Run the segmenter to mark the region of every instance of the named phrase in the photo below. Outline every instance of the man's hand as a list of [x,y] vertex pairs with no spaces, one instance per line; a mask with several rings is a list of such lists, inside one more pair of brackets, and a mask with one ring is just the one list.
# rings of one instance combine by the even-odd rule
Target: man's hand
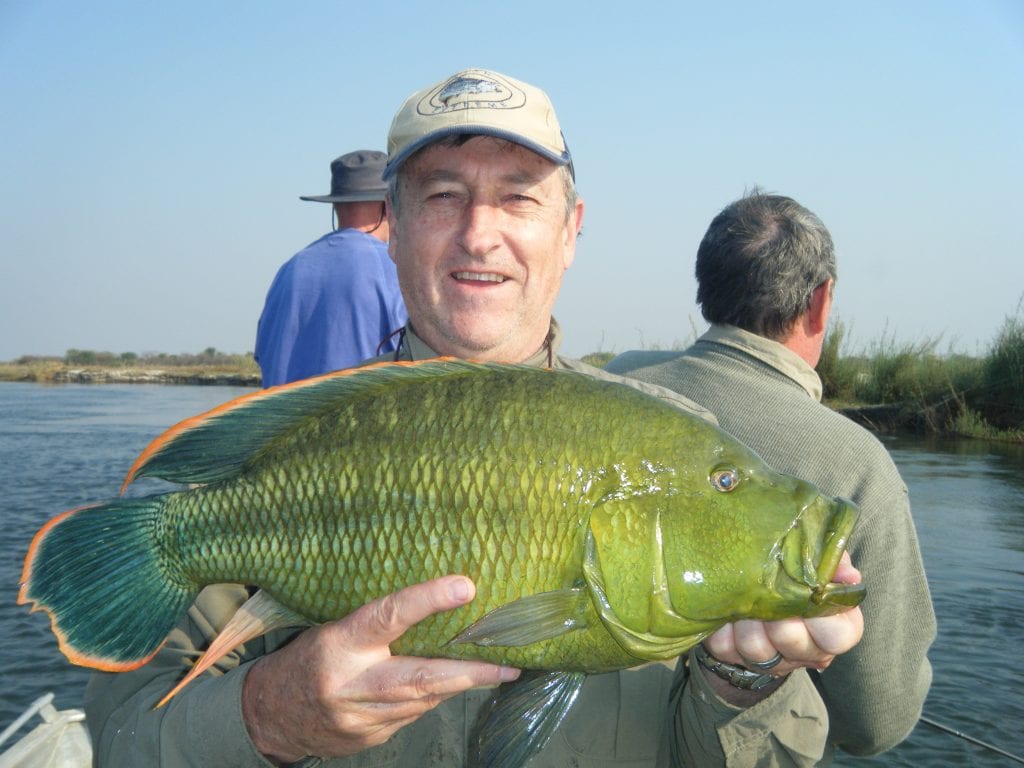
[[433,614],[468,604],[476,593],[472,581],[462,576],[447,576],[407,588],[370,603],[341,620],[307,630],[282,649],[259,660],[247,674],[242,697],[243,717],[255,746],[271,759],[289,763],[308,755],[331,757],[353,754],[386,741],[391,735],[446,699],[475,687],[493,685],[518,678],[519,670],[484,663],[392,656],[388,645],[415,624]]
[[[857,607],[836,615],[804,619],[793,618],[767,622],[743,620],[723,626],[704,641],[704,646],[713,657],[728,663],[749,667],[751,662],[765,662],[781,652],[783,660],[770,670],[771,674],[782,677],[801,667],[823,670],[829,666],[836,656],[852,649],[860,640],[863,634],[863,615]],[[750,698],[762,698],[774,689],[770,688],[757,697],[746,691],[739,691],[716,677],[705,672],[716,691],[731,703],[750,705]],[[844,553],[833,580],[840,583],[859,583],[862,575],[852,564],[848,553]]]

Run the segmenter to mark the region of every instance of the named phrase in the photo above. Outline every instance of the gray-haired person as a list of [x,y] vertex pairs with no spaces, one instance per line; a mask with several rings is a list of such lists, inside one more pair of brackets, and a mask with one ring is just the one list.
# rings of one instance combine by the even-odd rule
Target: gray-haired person
[[[825,669],[794,673],[811,697],[820,697],[827,707],[828,755],[838,748],[855,755],[877,754],[901,742],[917,723],[932,678],[926,654],[936,634],[936,623],[905,486],[884,446],[866,430],[820,403],[822,383],[814,368],[820,358],[837,273],[832,237],[818,217],[791,198],[754,191],[724,208],[712,221],[698,249],[696,261],[697,299],[711,329],[684,352],[629,351],[610,361],[606,370],[673,389],[714,411],[721,426],[755,450],[775,469],[806,479],[828,493],[849,498],[861,507],[861,516],[851,538],[850,552],[868,590],[862,607],[864,630],[862,642]],[[691,655],[705,659],[703,673],[694,676],[689,688],[723,701],[711,719],[690,719],[687,739],[700,740],[747,715],[726,706],[736,692],[708,669],[707,659],[748,667],[787,626],[742,621],[715,634]],[[782,709],[769,713],[770,700],[762,707],[763,721],[780,731],[791,714]]]

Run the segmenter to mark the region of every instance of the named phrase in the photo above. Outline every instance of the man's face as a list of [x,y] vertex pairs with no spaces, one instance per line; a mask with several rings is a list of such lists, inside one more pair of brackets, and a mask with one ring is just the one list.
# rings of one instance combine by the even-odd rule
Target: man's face
[[437,353],[484,361],[521,362],[538,350],[544,342],[564,271],[572,264],[577,233],[582,222],[583,204],[578,201],[571,215],[567,216],[565,191],[559,167],[517,144],[489,137],[475,137],[458,147],[431,145],[405,162],[396,213],[389,205],[390,253],[397,267],[401,288],[415,332]]

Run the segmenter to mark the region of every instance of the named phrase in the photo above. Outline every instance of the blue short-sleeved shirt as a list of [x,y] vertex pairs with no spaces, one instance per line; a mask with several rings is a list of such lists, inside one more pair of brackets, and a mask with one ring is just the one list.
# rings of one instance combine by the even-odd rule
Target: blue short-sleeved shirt
[[387,245],[374,237],[354,229],[343,229],[325,235],[295,255],[280,268],[269,289],[257,329],[255,357],[261,368],[263,386],[268,387],[352,366],[372,356],[395,349],[389,335],[403,327],[408,319],[398,284],[396,269],[387,252]]

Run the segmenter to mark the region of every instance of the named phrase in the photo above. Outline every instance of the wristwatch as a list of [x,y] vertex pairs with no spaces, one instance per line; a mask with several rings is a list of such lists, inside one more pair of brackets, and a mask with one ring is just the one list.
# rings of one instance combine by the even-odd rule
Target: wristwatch
[[694,654],[700,665],[736,688],[757,691],[762,689],[776,681],[777,677],[767,672],[756,672],[743,667],[727,663],[710,656],[702,644],[698,644],[694,649]]

